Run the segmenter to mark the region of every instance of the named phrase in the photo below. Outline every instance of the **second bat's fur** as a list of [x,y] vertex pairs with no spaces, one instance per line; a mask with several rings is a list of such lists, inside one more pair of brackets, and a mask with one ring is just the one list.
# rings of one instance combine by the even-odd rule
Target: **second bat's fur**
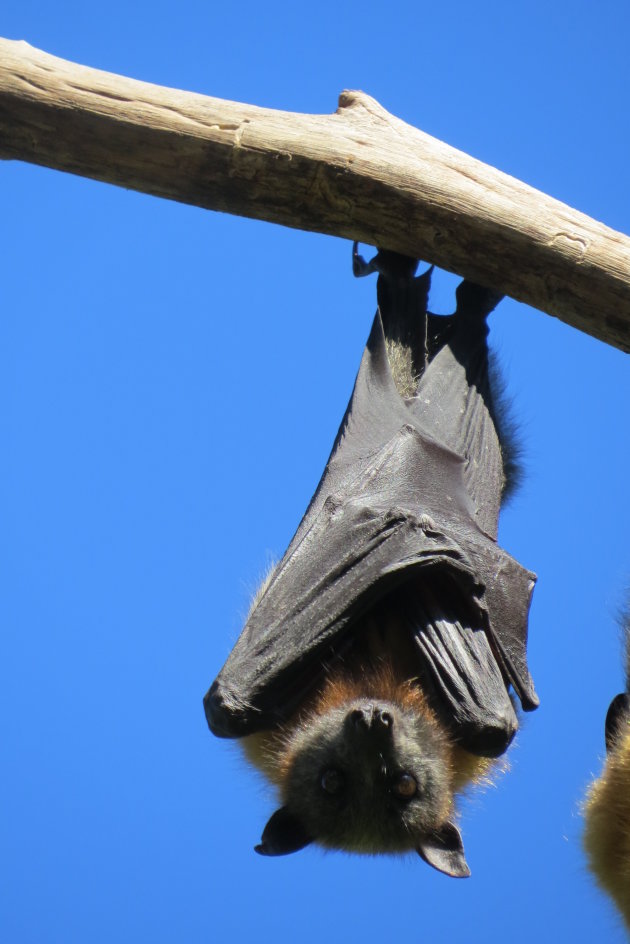
[[584,844],[590,867],[598,883],[612,898],[624,918],[626,925],[630,931],[630,608],[623,619],[625,642],[626,691],[617,695],[611,704],[606,719],[606,736],[607,756],[603,771],[591,786],[584,806],[585,822]]

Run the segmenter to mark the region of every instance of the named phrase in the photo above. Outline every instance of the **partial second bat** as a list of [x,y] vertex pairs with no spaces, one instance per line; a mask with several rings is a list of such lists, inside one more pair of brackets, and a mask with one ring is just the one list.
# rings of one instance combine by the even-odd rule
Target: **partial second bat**
[[625,921],[626,927],[630,933],[630,601],[621,619],[624,642],[624,661],[625,689],[611,701],[606,717],[605,730],[606,760],[601,774],[590,786],[584,807],[585,823],[584,844],[590,868],[601,888],[608,893]]

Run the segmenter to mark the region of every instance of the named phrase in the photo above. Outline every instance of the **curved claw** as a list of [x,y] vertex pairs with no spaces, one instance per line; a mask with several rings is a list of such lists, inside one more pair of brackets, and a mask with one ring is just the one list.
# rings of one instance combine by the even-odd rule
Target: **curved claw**
[[366,276],[378,270],[376,265],[374,264],[376,258],[368,262],[359,254],[358,249],[359,242],[354,240],[352,252],[352,265],[353,275],[356,277],[361,277]]
[[389,280],[400,280],[413,279],[418,265],[418,259],[406,256],[394,251],[378,248],[375,256],[368,262],[358,253],[358,241],[353,241],[352,260],[353,273],[355,277],[362,277],[375,272]]

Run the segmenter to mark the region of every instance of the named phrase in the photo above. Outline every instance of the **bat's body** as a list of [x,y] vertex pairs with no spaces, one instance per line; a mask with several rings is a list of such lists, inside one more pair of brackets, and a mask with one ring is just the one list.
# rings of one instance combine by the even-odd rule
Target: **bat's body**
[[602,775],[591,785],[585,806],[586,826],[584,840],[590,867],[602,888],[611,896],[624,918],[626,925],[630,931],[630,609],[624,620],[626,666],[626,690],[615,697],[608,710],[605,728],[607,756]]
[[378,310],[350,403],[319,486],[289,548],[258,595],[239,640],[204,701],[210,727],[218,736],[243,737],[250,757],[278,784],[283,804],[267,825],[259,851],[271,855],[295,851],[313,840],[332,847],[371,852],[416,849],[432,866],[457,877],[468,873],[459,833],[451,820],[454,792],[484,774],[491,759],[505,752],[518,726],[508,689],[512,685],[527,710],[538,704],[526,665],[527,616],[534,577],[496,545],[497,518],[511,461],[501,454],[497,411],[489,380],[486,317],[499,299],[484,289],[464,281],[457,291],[457,312],[451,317],[432,316],[426,306],[431,272],[415,278],[416,261],[382,251],[367,265],[354,250],[355,275],[378,271]]

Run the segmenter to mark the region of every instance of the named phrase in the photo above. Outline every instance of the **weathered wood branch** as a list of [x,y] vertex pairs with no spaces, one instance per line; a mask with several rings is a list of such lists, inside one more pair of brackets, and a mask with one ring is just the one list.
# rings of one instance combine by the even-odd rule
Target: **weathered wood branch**
[[625,351],[630,351],[630,239],[516,180],[444,144],[390,115],[373,99],[359,92],[342,92],[335,115],[307,115],[281,112],[160,87],[70,63],[18,42],[0,39],[0,157],[24,160],[207,208],[354,239],[416,256],[513,296]]

